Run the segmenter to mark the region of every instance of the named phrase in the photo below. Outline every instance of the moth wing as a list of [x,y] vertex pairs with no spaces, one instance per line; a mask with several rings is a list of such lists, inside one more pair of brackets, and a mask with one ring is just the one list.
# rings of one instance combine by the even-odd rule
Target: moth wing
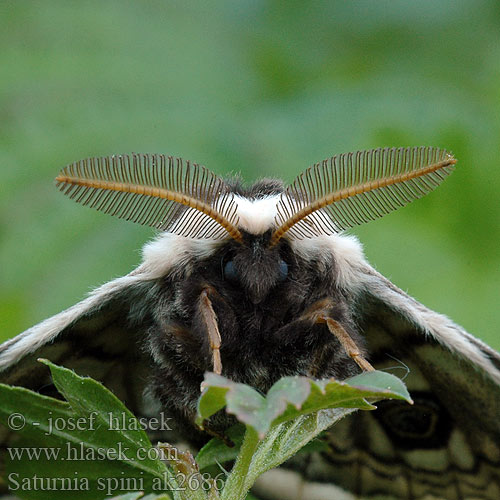
[[[82,301],[62,312],[45,320],[6,342],[0,346],[0,382],[25,387],[52,396],[56,394],[48,368],[36,360],[43,358],[75,370],[78,374],[90,376],[100,381],[115,393],[133,412],[140,413],[148,363],[146,356],[141,349],[141,335],[143,339],[143,327],[139,328],[139,323],[147,323],[146,298],[153,288],[146,273],[139,268],[130,274],[107,283],[98,288]],[[0,442],[4,442],[6,437],[0,428]]]
[[[58,393],[52,383],[48,367],[36,360],[43,358],[76,371],[80,375],[86,375],[102,382],[118,396],[136,414],[147,414],[149,409],[143,407],[143,393],[147,375],[145,371],[148,365],[140,345],[141,333],[133,319],[146,314],[143,298],[151,291],[151,285],[141,267],[128,275],[114,280],[103,285],[90,294],[87,298],[66,310],[47,319],[0,345],[0,382],[29,388],[43,394],[57,397]],[[16,434],[0,424],[0,450],[10,445]],[[6,485],[2,479],[5,455],[0,455],[0,496],[6,492]]]
[[366,337],[371,362],[378,369],[391,371],[400,368],[395,373],[403,378],[407,369],[408,373],[404,380],[414,400],[414,405],[394,401],[378,402],[376,411],[354,413],[338,423],[325,435],[327,451],[310,455],[306,458],[297,457],[296,465],[306,481],[302,486],[305,498],[315,498],[316,490],[326,498],[344,498],[332,484],[329,494],[327,483],[332,483],[353,494],[352,498],[389,499],[444,499],[448,500],[477,499],[494,500],[500,498],[500,355],[446,317],[430,310],[412,298],[367,265],[360,273],[361,291],[358,296],[359,324]]

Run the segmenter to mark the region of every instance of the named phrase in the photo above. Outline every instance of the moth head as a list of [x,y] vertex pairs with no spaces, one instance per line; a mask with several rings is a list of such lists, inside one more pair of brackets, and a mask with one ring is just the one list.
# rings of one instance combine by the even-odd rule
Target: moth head
[[224,279],[233,285],[243,288],[251,302],[256,305],[262,302],[273,288],[282,283],[288,278],[289,270],[289,264],[285,256],[286,244],[270,246],[272,231],[268,229],[265,233],[255,235],[242,230],[242,242],[225,258],[223,269]]

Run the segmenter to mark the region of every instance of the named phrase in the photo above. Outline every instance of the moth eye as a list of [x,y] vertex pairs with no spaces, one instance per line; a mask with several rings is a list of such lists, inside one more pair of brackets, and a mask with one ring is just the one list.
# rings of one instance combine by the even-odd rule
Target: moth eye
[[238,274],[234,266],[232,259],[225,264],[224,269],[224,278],[229,281],[232,282],[237,282],[239,279]]
[[288,275],[288,265],[285,261],[281,260],[280,259],[279,266],[279,275],[278,280],[280,281],[284,281]]

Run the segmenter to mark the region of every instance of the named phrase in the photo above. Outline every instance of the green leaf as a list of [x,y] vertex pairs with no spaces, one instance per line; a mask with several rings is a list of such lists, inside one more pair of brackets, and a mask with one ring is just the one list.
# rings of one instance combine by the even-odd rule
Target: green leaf
[[[63,402],[20,387],[13,387],[0,384],[0,422],[13,430],[12,415],[17,415],[18,436],[9,441],[6,467],[11,486],[32,480],[36,476],[47,480],[71,481],[78,486],[71,494],[72,499],[93,499],[131,490],[164,491],[153,488],[153,483],[175,487],[171,474],[161,460],[149,457],[148,452],[152,446],[140,423],[110,391],[94,380],[76,375],[73,371],[46,362],[51,370],[55,385],[68,401]],[[48,491],[38,488],[17,489],[15,493],[22,498],[35,499],[68,499],[67,490],[60,491],[63,485],[59,484],[55,490]]]
[[[235,415],[247,428],[239,454],[221,496],[221,500],[243,500],[258,476],[270,469],[280,465],[306,445],[323,431],[348,414],[358,409],[370,410],[376,408],[370,403],[383,399],[401,399],[412,402],[403,383],[394,376],[384,372],[369,372],[343,382],[331,379],[317,381],[302,377],[285,377],[272,386],[265,398],[259,394],[251,400],[251,404],[239,404],[244,395],[249,393],[248,388],[219,376],[206,375],[198,409],[198,421],[202,422],[224,407],[224,396],[226,400],[226,411]],[[217,445],[212,443],[200,457],[208,462]],[[210,403],[203,399],[210,398],[212,393],[216,395]]]
[[245,428],[242,424],[236,424],[225,432],[225,437],[232,441],[234,445],[233,447],[227,446],[224,441],[218,438],[214,438],[201,448],[196,457],[196,460],[201,470],[211,466],[234,460],[237,456],[244,438]]
[[376,370],[371,372],[365,372],[350,378],[346,381],[351,385],[360,388],[364,388],[367,390],[377,389],[382,392],[398,394],[399,396],[394,399],[403,399],[412,404],[413,402],[403,382],[397,377],[385,372]]
[[[56,387],[69,403],[76,416],[95,422],[93,427],[100,430],[95,433],[87,433],[86,444],[100,448],[108,446],[113,449],[121,442],[123,451],[122,457],[133,466],[150,474],[160,476],[165,472],[166,468],[160,460],[149,458],[138,458],[138,450],[147,449],[152,447],[150,440],[137,419],[115,395],[100,383],[88,377],[81,377],[71,370],[54,364],[46,360],[39,360],[50,368],[53,381]],[[116,427],[120,430],[111,430]]]
[[202,425],[204,420],[208,418],[221,409],[227,406],[227,412],[236,415],[240,421],[255,428],[263,418],[262,412],[265,406],[265,398],[258,393],[255,389],[247,385],[235,382],[214,373],[207,373],[202,386],[204,387],[202,395],[198,403],[198,411],[196,422],[198,425]]
[[342,383],[333,379],[317,381],[299,376],[282,378],[272,386],[265,398],[254,389],[243,384],[237,383],[218,375],[207,373],[203,383],[204,389],[199,401],[198,408],[197,423],[201,425],[208,418],[225,407],[227,412],[236,416],[238,420],[256,431],[261,440],[273,425],[285,422],[302,415],[306,415],[319,410],[334,407],[366,409],[375,409],[366,399],[373,401],[389,398],[412,401],[404,385],[399,379],[388,373],[375,371],[363,374]]

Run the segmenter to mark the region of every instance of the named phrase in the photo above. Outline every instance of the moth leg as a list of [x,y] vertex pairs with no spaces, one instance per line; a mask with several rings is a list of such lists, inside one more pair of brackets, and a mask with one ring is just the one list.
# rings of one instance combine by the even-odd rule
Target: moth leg
[[327,311],[333,306],[333,301],[327,298],[314,303],[305,313],[301,318],[305,319],[309,319],[318,324],[326,324],[330,332],[335,336],[347,353],[358,365],[363,371],[374,371],[373,366],[362,356],[359,348],[348,333],[339,322],[330,317]]
[[374,367],[363,357],[357,345],[340,323],[333,319],[327,315],[322,314],[318,316],[317,323],[326,323],[329,330],[337,339],[350,357],[354,360],[363,371],[375,371]]
[[[221,338],[218,326],[217,316],[213,308],[212,303],[209,297],[209,292],[215,292],[214,288],[204,288],[200,295],[200,310],[202,317],[207,329],[210,346],[212,351],[213,369],[214,373],[221,375],[222,371],[222,365],[220,353]],[[210,424],[210,419],[205,419],[199,428],[210,435],[223,441],[229,447],[234,447],[235,445],[233,441],[225,435],[223,431],[213,429]],[[203,391],[205,387],[203,381],[199,390]]]
[[200,299],[200,312],[207,328],[210,345],[212,351],[213,371],[220,376],[222,372],[222,365],[220,353],[221,338],[218,326],[217,317],[209,297],[209,291],[205,289],[201,292]]

